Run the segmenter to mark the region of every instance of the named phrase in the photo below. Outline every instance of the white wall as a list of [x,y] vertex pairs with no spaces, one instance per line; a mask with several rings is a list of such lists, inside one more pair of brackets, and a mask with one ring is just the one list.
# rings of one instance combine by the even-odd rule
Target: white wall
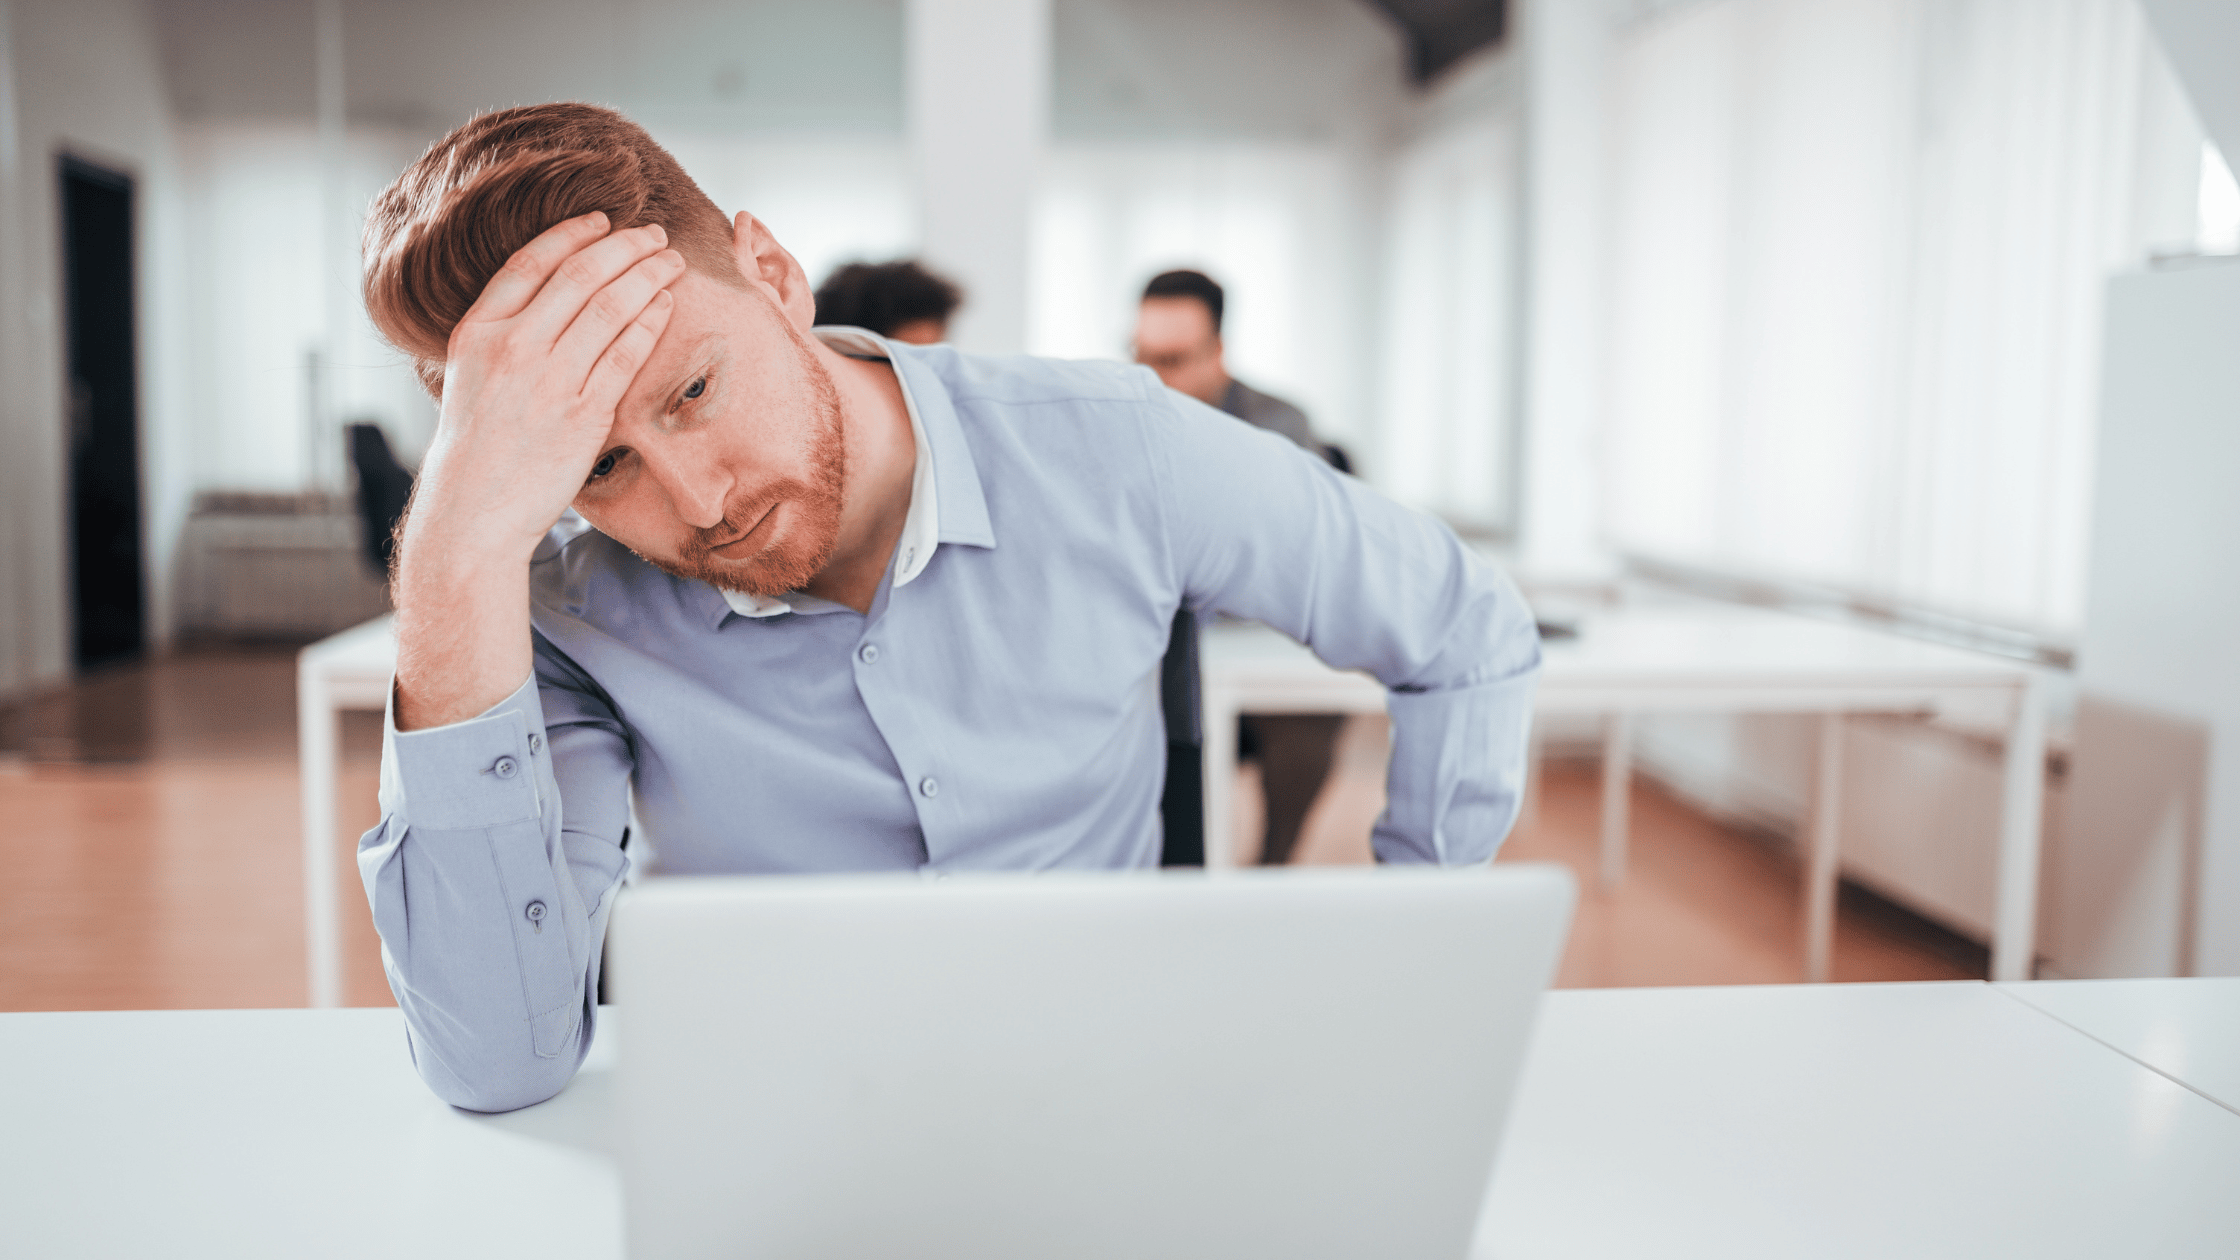
[[[2079,664],[2088,695],[2119,703],[2177,726],[2192,725],[2206,734],[2206,801],[2197,824],[2198,855],[2184,853],[2195,841],[2183,825],[2172,834],[2160,803],[2140,793],[2130,812],[2102,812],[2089,839],[2128,885],[2143,882],[2165,928],[2159,952],[2174,963],[2190,960],[2199,975],[2240,975],[2240,675],[2232,667],[2232,645],[2240,636],[2240,591],[2229,578],[2240,569],[2240,498],[2231,491],[2231,470],[2240,466],[2240,356],[2233,353],[2234,330],[2240,329],[2240,261],[2120,277],[2111,283],[2089,609]],[[2139,956],[2142,946],[2111,930],[2093,956],[2101,964]],[[2172,940],[2188,912],[2183,883],[2196,884],[2198,927],[2191,942]],[[2078,757],[2120,755],[2122,749],[2086,745]],[[2188,785],[2177,781],[2161,795],[2183,798]]]
[[2234,58],[2240,55],[2240,7],[2229,0],[2142,0],[2141,6],[2186,88],[2207,132],[2229,161],[2240,160],[2240,76],[2233,73]]
[[145,8],[131,0],[86,0],[68,5],[10,3],[0,7],[0,53],[9,67],[0,98],[12,112],[12,125],[0,124],[0,355],[0,442],[7,452],[0,487],[0,695],[19,692],[67,677],[71,656],[65,515],[68,472],[63,444],[65,367],[56,154],[73,153],[134,175],[139,276],[140,408],[144,549],[149,564],[151,629],[158,643],[168,635],[170,559],[191,492],[191,454],[184,430],[184,348],[178,335],[186,316],[176,154],[156,32]]

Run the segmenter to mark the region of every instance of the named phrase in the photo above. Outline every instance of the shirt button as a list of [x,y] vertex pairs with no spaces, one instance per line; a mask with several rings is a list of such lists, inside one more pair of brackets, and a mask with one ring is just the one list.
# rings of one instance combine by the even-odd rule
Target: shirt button
[[541,924],[548,911],[542,900],[533,900],[525,906],[525,916],[532,924],[537,932],[541,934]]
[[922,779],[918,787],[923,796],[930,799],[938,796],[939,790],[939,784],[935,778],[929,776]]
[[530,750],[533,754],[541,750],[543,743],[541,735],[533,733],[529,737],[528,744]]
[[879,659],[880,653],[879,648],[874,643],[864,643],[859,650],[859,659],[865,664],[873,664]]
[[509,757],[500,757],[491,768],[491,772],[495,774],[502,779],[508,779],[514,776],[518,770],[518,766],[515,760]]

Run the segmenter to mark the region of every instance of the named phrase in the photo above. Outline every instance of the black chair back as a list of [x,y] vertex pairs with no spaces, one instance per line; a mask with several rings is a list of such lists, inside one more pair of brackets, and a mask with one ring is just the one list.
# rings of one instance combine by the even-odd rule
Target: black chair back
[[415,475],[396,459],[380,426],[370,423],[353,423],[348,426],[349,447],[358,482],[357,504],[362,524],[366,559],[384,579],[389,575],[395,529],[409,502]]
[[1162,662],[1161,698],[1168,753],[1160,810],[1164,827],[1161,864],[1164,868],[1204,866],[1203,737],[1198,651],[1198,627],[1195,612],[1185,607],[1177,612],[1170,631],[1170,643]]

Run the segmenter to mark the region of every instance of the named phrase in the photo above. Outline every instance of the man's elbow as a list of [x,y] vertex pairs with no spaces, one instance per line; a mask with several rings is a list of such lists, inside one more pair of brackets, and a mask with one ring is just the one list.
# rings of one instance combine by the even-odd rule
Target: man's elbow
[[436,1096],[449,1105],[473,1112],[504,1113],[535,1105],[558,1095],[573,1080],[580,1056],[570,1053],[549,1057],[526,1053],[502,1058],[484,1057],[462,1059],[431,1053],[415,1037],[413,1047],[414,1060],[422,1079]]

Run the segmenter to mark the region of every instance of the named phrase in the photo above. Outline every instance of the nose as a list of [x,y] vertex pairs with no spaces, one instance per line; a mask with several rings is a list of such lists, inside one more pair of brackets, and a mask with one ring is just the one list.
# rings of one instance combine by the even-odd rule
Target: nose
[[698,530],[712,529],[723,523],[726,505],[736,481],[722,461],[696,458],[693,452],[678,452],[670,458],[648,461],[655,478],[667,496],[678,519]]

